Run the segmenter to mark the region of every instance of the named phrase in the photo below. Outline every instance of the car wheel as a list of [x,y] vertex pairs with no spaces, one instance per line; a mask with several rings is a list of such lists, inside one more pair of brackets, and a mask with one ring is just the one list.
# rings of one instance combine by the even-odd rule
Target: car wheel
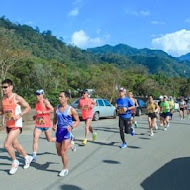
[[115,110],[113,115],[113,119],[116,119],[117,115],[116,110]]
[[95,112],[93,118],[94,121],[98,121],[99,119],[99,113],[97,112]]
[[141,109],[138,109],[137,112],[137,116],[141,116],[142,114],[142,113]]

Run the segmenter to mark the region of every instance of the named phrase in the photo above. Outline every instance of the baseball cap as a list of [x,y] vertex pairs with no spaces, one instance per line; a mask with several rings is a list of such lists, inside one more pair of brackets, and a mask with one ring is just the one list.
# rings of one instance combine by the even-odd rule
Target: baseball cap
[[85,89],[83,90],[83,94],[88,93],[88,91],[89,90]]
[[40,89],[36,90],[35,94],[38,95],[45,94],[43,89]]
[[163,97],[164,96],[160,95],[159,99],[163,99]]
[[120,92],[126,92],[126,89],[122,87],[122,88],[119,89]]
[[167,96],[165,95],[162,97],[167,99]]

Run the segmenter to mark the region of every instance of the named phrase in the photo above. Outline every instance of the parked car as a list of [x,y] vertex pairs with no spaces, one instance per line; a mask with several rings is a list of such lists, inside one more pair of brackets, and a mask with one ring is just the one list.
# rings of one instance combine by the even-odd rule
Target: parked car
[[[92,99],[96,102],[96,106],[94,107],[93,108],[93,120],[95,121],[99,120],[99,118],[111,117],[116,118],[116,107],[109,103],[109,101],[105,99],[98,98],[94,98]],[[77,108],[79,101],[79,99],[76,100],[70,105],[75,108],[80,118],[82,117],[81,112],[81,110]]]
[[137,107],[136,112],[136,116],[141,116],[143,114],[147,114],[147,108],[146,104],[143,100],[139,99],[137,99],[137,100],[139,107]]

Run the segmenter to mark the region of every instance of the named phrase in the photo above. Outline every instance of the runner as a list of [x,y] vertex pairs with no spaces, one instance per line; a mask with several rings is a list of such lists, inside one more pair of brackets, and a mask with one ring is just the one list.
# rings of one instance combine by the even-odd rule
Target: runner
[[[59,174],[59,176],[63,176],[62,177],[67,175],[69,171],[68,168],[68,162],[67,151],[73,146],[71,143],[71,133],[72,129],[78,126],[80,122],[79,117],[75,109],[69,105],[68,106],[68,101],[70,97],[70,93],[66,92],[67,91],[63,91],[59,93],[59,105],[54,109],[53,128],[55,131],[57,128],[56,135],[56,142],[57,154],[62,157],[63,169]],[[72,117],[75,121],[75,122],[72,121]]]
[[78,108],[81,109],[82,115],[82,119],[85,120],[85,138],[82,143],[84,145],[88,144],[87,143],[89,132],[93,133],[92,134],[92,140],[95,141],[97,136],[97,133],[95,132],[93,132],[93,128],[92,128],[91,124],[93,117],[93,107],[97,105],[96,104],[90,97],[89,99],[89,95],[88,90],[84,90],[83,92],[83,96],[82,97],[79,101]]
[[44,132],[46,136],[47,141],[50,142],[56,142],[56,138],[55,137],[51,137],[51,126],[50,113],[54,111],[54,109],[48,100],[44,98],[44,90],[42,89],[38,89],[35,93],[37,101],[35,106],[36,114],[34,117],[35,121],[35,126],[33,136],[33,161],[31,162],[36,162],[36,156],[38,147],[38,143],[40,135]]
[[149,99],[147,103],[148,117],[148,121],[150,132],[150,136],[154,136],[153,129],[154,126],[156,129],[156,119],[157,115],[156,114],[158,106],[156,102],[153,100],[153,96],[151,95],[149,95]]
[[131,110],[132,117],[131,118],[131,122],[133,126],[133,123],[136,128],[138,127],[138,125],[137,121],[134,120],[136,113],[136,109],[138,106],[137,98],[136,100],[133,96],[133,93],[129,91],[128,93],[128,97],[132,100],[135,106],[135,109]]
[[187,106],[185,100],[184,102],[184,98],[181,98],[180,102],[179,103],[179,113],[181,120],[183,120],[185,116],[185,109]]
[[120,99],[119,97],[116,101],[116,106],[117,112],[119,116],[119,123],[120,135],[122,142],[122,143],[120,147],[122,149],[127,147],[127,144],[125,140],[124,129],[126,134],[127,134],[131,133],[133,136],[134,132],[132,127],[131,129],[131,110],[136,108],[135,107],[134,104],[131,99],[130,99],[125,96],[126,94],[126,89],[122,88],[121,87],[119,91]]
[[160,106],[162,114],[163,119],[163,123],[164,131],[166,131],[169,126],[170,111],[170,106],[168,100],[167,102],[167,98],[166,94],[163,98],[163,102],[161,102]]
[[161,108],[161,106],[160,106],[163,101],[163,97],[164,96],[160,95],[158,103],[158,111],[160,118],[160,127],[163,127],[164,125],[164,121],[163,114]]
[[170,110],[170,118],[172,121],[173,114],[175,110],[175,103],[172,96],[170,96],[168,102],[169,102]]
[[187,104],[187,113],[189,119],[190,117],[190,99],[188,99]]
[[[25,101],[25,99],[15,93],[13,93],[13,82],[9,79],[5,79],[2,83],[3,94],[2,103],[1,114],[4,114],[5,118],[7,135],[6,140],[5,138],[4,146],[13,161],[12,166],[9,172],[11,175],[15,174],[19,166],[19,162],[16,158],[15,153],[15,149],[25,158],[25,162],[24,169],[30,168],[29,167],[33,157],[28,155],[24,149],[19,142],[18,139],[19,134],[22,133],[22,116],[29,112],[31,108],[30,108],[29,104]],[[21,109],[21,106],[25,107],[24,108],[23,112]]]

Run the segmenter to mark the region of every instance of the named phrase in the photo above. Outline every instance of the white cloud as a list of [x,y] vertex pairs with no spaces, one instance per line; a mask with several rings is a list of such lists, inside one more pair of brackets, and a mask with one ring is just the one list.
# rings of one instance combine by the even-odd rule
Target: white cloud
[[145,10],[136,11],[132,11],[126,10],[125,13],[129,15],[138,16],[149,16],[151,13],[149,11]]
[[164,25],[165,23],[166,22],[158,21],[151,21],[151,24],[158,25]]
[[190,52],[190,31],[186,30],[187,29],[182,29],[182,30],[174,32],[175,33],[169,33],[162,36],[161,37],[152,39],[152,42],[153,48],[158,49],[160,49],[164,51],[173,56],[180,56],[186,54]]
[[[83,48],[87,48],[99,46],[104,44],[104,40],[103,40],[99,37],[92,38],[87,35],[84,30],[79,30],[81,31],[77,31],[73,33],[71,39],[71,43],[77,46],[78,47]],[[106,38],[109,38],[109,36],[106,36]]]
[[79,9],[77,8],[75,8],[69,12],[69,16],[77,16],[79,13]]

